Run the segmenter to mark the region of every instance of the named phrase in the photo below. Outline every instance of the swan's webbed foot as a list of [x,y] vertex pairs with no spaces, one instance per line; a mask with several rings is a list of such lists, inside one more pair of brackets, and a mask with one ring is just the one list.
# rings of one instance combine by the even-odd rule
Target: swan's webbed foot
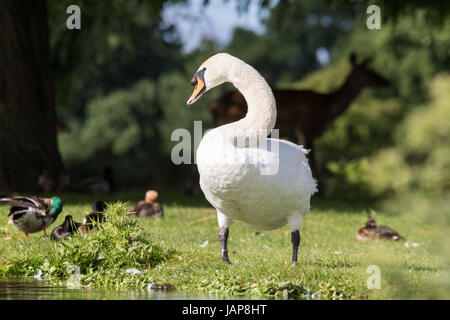
[[298,250],[300,242],[300,234],[299,230],[298,230],[291,232],[291,242],[293,247],[292,262],[294,264],[298,263],[297,262]]
[[221,227],[218,234],[221,247],[221,255],[222,261],[228,263],[232,263],[229,261],[228,254],[227,245],[229,233],[229,228],[223,227]]

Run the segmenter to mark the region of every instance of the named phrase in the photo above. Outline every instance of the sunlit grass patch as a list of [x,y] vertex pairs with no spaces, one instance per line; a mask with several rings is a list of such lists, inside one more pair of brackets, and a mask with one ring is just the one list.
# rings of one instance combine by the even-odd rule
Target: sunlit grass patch
[[85,285],[100,286],[106,285],[119,287],[140,286],[140,277],[126,272],[127,269],[137,269],[143,274],[165,260],[173,254],[173,250],[165,250],[154,242],[150,234],[139,225],[137,220],[128,217],[128,206],[119,202],[109,205],[105,214],[106,222],[97,225],[98,230],[84,235],[76,234],[72,237],[59,242],[54,242],[47,238],[34,237],[30,240],[9,241],[6,246],[2,245],[2,258],[3,262],[0,267],[1,274],[11,276],[29,276],[34,275],[41,271],[41,276],[55,283],[66,281],[73,272],[74,266],[79,271],[81,284]]
[[[423,206],[410,199],[405,202],[377,206],[370,202],[350,202],[313,199],[312,211],[305,216],[302,228],[298,264],[294,266],[290,264],[291,252],[290,232],[288,226],[272,231],[256,231],[237,221],[231,227],[228,247],[231,265],[221,262],[216,214],[201,197],[190,199],[181,194],[161,191],[161,202],[165,211],[165,218],[147,218],[137,219],[127,217],[125,205],[111,200],[138,201],[142,194],[125,193],[108,196],[105,200],[111,203],[107,213],[109,222],[99,226],[100,230],[86,236],[78,236],[56,243],[42,237],[42,233],[33,234],[29,241],[13,226],[6,224],[7,207],[0,207],[0,274],[6,276],[33,276],[39,270],[52,281],[64,284],[71,275],[66,269],[70,264],[80,267],[80,281],[82,286],[119,288],[146,288],[150,283],[174,285],[179,292],[220,297],[233,297],[291,299],[405,299],[449,298],[448,245],[448,219],[433,218],[432,213],[440,214],[447,202],[437,201],[438,207]],[[356,232],[365,223],[368,214],[374,215],[378,223],[388,225],[398,230],[407,239],[397,242],[380,240],[363,242],[356,239]],[[64,212],[51,228],[58,226],[68,213],[78,222],[89,212],[94,196],[62,195],[65,202]],[[381,273],[381,289],[367,288],[367,268],[372,265],[379,266]],[[128,273],[126,269],[138,269],[139,274]]]

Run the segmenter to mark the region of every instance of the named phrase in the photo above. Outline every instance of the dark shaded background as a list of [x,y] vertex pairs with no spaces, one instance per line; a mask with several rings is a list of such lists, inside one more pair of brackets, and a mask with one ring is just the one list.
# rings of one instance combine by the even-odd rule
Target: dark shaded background
[[[191,173],[190,166],[174,166],[170,160],[170,152],[175,143],[169,138],[175,128],[193,129],[193,120],[203,120],[205,130],[212,125],[207,103],[231,87],[226,86],[209,93],[192,108],[186,108],[185,102],[191,91],[189,79],[204,59],[219,51],[226,51],[251,64],[263,74],[272,87],[305,89],[328,92],[339,87],[350,70],[349,55],[356,51],[359,61],[372,57],[371,67],[392,82],[390,89],[367,89],[355,100],[347,112],[336,120],[316,144],[316,152],[327,188],[327,195],[351,197],[376,197],[415,191],[425,194],[445,194],[450,186],[449,118],[450,84],[450,34],[449,3],[445,1],[347,1],[339,3],[328,1],[257,1],[260,8],[270,13],[264,21],[266,32],[260,35],[246,29],[236,28],[230,43],[223,48],[212,39],[205,39],[200,48],[185,54],[176,28],[161,18],[162,8],[181,1],[25,1],[3,0],[0,7],[0,192],[36,191],[38,176],[46,169],[66,171],[74,180],[100,174],[107,164],[114,169],[118,189],[146,187],[169,187],[182,191]],[[79,4],[82,14],[82,30],[66,30],[66,7],[71,4]],[[365,10],[369,4],[379,4],[382,16],[382,30],[367,30]],[[319,49],[330,54],[330,63],[321,65],[316,55]],[[67,124],[72,132],[56,134],[57,119]],[[235,1],[237,13],[246,11],[250,1]]]

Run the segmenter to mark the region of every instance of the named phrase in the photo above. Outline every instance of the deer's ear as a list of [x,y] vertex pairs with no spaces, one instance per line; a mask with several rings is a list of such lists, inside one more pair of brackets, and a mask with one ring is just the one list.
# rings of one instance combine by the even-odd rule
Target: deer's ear
[[357,57],[355,52],[351,52],[350,59],[350,61],[353,66],[356,65],[356,61]]

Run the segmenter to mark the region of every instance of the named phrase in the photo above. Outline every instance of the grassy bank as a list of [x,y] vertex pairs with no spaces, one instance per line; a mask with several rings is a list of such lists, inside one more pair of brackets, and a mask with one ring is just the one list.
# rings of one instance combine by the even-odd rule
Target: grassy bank
[[[218,230],[215,213],[200,195],[194,198],[168,191],[160,193],[160,200],[165,210],[165,217],[160,219],[127,219],[125,205],[115,205],[109,210],[114,223],[106,226],[96,234],[71,239],[55,244],[40,233],[32,235],[29,241],[13,226],[7,224],[8,207],[0,207],[0,274],[4,276],[31,276],[40,271],[54,283],[64,283],[69,276],[67,269],[68,265],[80,266],[82,285],[123,288],[132,287],[145,287],[151,283],[174,285],[179,291],[196,292],[226,296],[244,295],[248,297],[279,298],[367,299],[428,298],[449,298],[448,249],[448,229],[447,208],[450,202],[440,199],[441,203],[428,201],[421,207],[409,198],[384,205],[361,201],[313,200],[313,210],[306,216],[302,227],[299,263],[294,266],[290,264],[291,246],[288,226],[278,230],[261,232],[249,228],[239,222],[234,222],[230,231],[229,246],[231,266],[220,262],[220,249],[217,237]],[[384,241],[362,242],[356,240],[355,233],[364,223],[371,209],[378,223],[395,227],[407,240],[396,242]],[[64,210],[51,229],[62,223],[65,214],[71,214],[75,220],[81,222],[85,214],[89,213],[91,204],[98,197],[75,194],[63,194]],[[372,265],[379,265],[381,273],[381,289],[367,289],[367,268]],[[132,192],[105,196],[106,201],[116,200],[133,202],[139,200],[141,194]],[[134,275],[125,271],[132,267],[143,273]]]

